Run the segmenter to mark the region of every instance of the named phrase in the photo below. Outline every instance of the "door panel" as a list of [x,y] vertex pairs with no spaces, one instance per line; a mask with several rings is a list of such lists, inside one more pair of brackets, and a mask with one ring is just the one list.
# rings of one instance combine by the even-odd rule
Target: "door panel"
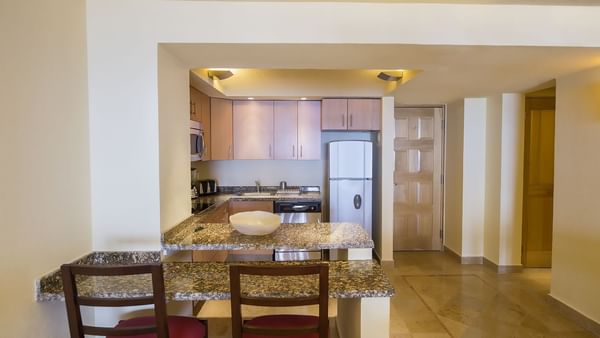
[[[365,189],[364,180],[339,180],[330,182],[330,188],[331,192],[335,191],[334,195],[338,198],[330,201],[336,204],[333,208],[330,207],[332,211],[330,217],[332,222],[346,222],[357,223],[365,226],[365,203],[367,199],[365,195]],[[359,208],[357,208],[354,202],[355,196],[359,196],[361,203]]]
[[277,159],[298,159],[298,105],[297,101],[275,101],[274,104],[274,158]]
[[528,267],[550,267],[552,251],[553,195],[554,165],[554,139],[555,123],[554,98],[527,98],[526,105],[525,161],[523,219],[523,251],[522,260],[524,265]]
[[211,120],[210,127],[211,131],[210,135],[211,143],[211,160],[229,160],[233,159],[233,142],[232,101],[218,98],[211,98]]
[[322,130],[347,130],[347,125],[348,99],[322,99],[322,107],[321,126]]
[[[342,142],[330,142],[330,152],[331,156],[330,161],[330,178],[362,178],[369,177],[371,170],[366,170],[365,165],[371,165],[370,153],[365,154],[365,142],[359,141],[346,141]],[[366,163],[367,159],[370,163]]]
[[442,242],[440,234],[441,224],[441,198],[442,134],[441,121],[443,110],[439,108],[395,108],[395,126],[396,136],[394,141],[395,159],[394,184],[394,250],[440,250]]
[[318,101],[298,101],[298,145],[300,148],[298,159],[303,160],[321,160],[321,103]]
[[234,159],[273,159],[273,101],[234,101],[233,106],[233,111]]

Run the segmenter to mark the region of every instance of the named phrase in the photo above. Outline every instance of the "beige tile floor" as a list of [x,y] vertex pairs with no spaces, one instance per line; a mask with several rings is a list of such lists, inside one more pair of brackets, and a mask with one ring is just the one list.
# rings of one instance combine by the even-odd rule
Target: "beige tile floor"
[[[454,258],[446,254],[437,252],[399,252],[394,254],[394,265],[384,267],[396,290],[396,294],[391,300],[391,338],[442,338],[446,337],[485,338],[539,337],[564,338],[595,337],[559,312],[547,299],[550,287],[550,269],[526,269],[518,273],[498,274],[493,270],[483,265],[462,265]],[[210,337],[230,337],[230,319],[221,318],[208,321]],[[330,338],[338,338],[332,322]]]
[[391,299],[391,337],[397,338],[478,337],[560,337],[564,338],[595,337],[559,312],[547,299],[550,287],[550,269],[526,269],[518,273],[498,274],[493,270],[483,265],[461,265],[454,258],[442,253],[434,252],[400,252],[394,254],[394,266],[384,268],[396,289],[396,296]]

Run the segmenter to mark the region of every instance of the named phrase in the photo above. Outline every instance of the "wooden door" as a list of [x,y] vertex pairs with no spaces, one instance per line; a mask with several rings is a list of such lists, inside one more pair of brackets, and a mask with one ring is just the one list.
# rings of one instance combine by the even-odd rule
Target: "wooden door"
[[234,159],[254,160],[259,159],[273,159],[273,101],[249,101],[234,101],[233,106],[233,131]]
[[299,151],[298,144],[298,101],[274,101],[274,108],[274,159],[297,159]]
[[442,164],[442,126],[443,108],[395,108],[395,138],[394,142],[395,158],[394,185],[394,235],[393,244],[394,250],[441,250],[442,190],[441,182]]
[[321,160],[321,101],[298,101],[298,144],[299,150],[298,155],[298,159],[303,160]]
[[349,130],[381,130],[381,99],[348,99],[348,121],[347,125]]
[[233,159],[233,114],[232,101],[230,100],[215,98],[211,98],[211,123],[210,127],[211,149],[211,160],[229,160]]
[[526,98],[526,115],[524,177],[523,233],[523,248],[522,261],[524,266],[531,267],[551,267],[552,242],[553,202],[554,158],[555,106],[555,98]]
[[322,105],[321,126],[322,130],[347,130],[347,123],[348,103],[348,99],[322,99]]

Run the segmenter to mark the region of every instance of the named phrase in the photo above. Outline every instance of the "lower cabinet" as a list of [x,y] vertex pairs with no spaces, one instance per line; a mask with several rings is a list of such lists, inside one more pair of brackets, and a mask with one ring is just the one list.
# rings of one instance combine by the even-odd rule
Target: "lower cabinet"
[[231,200],[227,203],[229,203],[228,208],[229,216],[240,212],[249,211],[260,211],[273,212],[273,201],[249,201]]

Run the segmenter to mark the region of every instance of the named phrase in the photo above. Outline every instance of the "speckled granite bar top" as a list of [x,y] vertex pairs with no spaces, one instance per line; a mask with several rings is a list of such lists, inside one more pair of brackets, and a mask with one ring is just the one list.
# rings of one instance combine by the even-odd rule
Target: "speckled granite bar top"
[[268,235],[260,236],[254,236],[244,235],[233,229],[229,223],[203,223],[203,220],[191,218],[179,225],[174,229],[164,234],[162,238],[162,248],[169,250],[242,250],[246,249],[267,250],[277,249],[288,250],[297,250],[306,249],[310,250],[331,249],[366,248],[374,248],[374,243],[360,225],[352,223],[320,223],[298,224],[283,224],[274,232]]
[[[206,300],[222,300],[230,298],[228,269],[228,264],[215,262],[200,263],[179,262],[175,263],[164,263],[165,288],[167,299],[179,301]],[[373,261],[329,261],[329,298],[393,297],[395,290],[377,262]],[[245,294],[257,296],[278,297],[305,296],[315,294],[317,290],[317,276],[290,277],[270,277],[242,276],[242,289]],[[93,277],[79,276],[78,281],[80,294],[88,296],[105,297],[126,297],[147,296],[151,294],[151,283],[149,275],[120,277]],[[60,278],[57,283],[52,283],[43,287],[43,292],[37,296],[38,301],[64,300]],[[306,264],[306,262],[279,262],[278,265],[291,265]],[[271,262],[255,262],[250,264],[274,264]]]
[[[161,261],[160,251],[123,251],[119,252],[113,251],[110,252],[98,251],[86,255],[72,262],[74,264],[97,265],[105,265],[109,264],[116,265],[139,264],[157,263]],[[60,274],[60,270],[56,270],[42,277],[35,282],[36,292],[36,300],[43,301],[53,300],[59,296],[62,300],[62,283]],[[57,290],[60,290],[60,295],[57,295]]]

